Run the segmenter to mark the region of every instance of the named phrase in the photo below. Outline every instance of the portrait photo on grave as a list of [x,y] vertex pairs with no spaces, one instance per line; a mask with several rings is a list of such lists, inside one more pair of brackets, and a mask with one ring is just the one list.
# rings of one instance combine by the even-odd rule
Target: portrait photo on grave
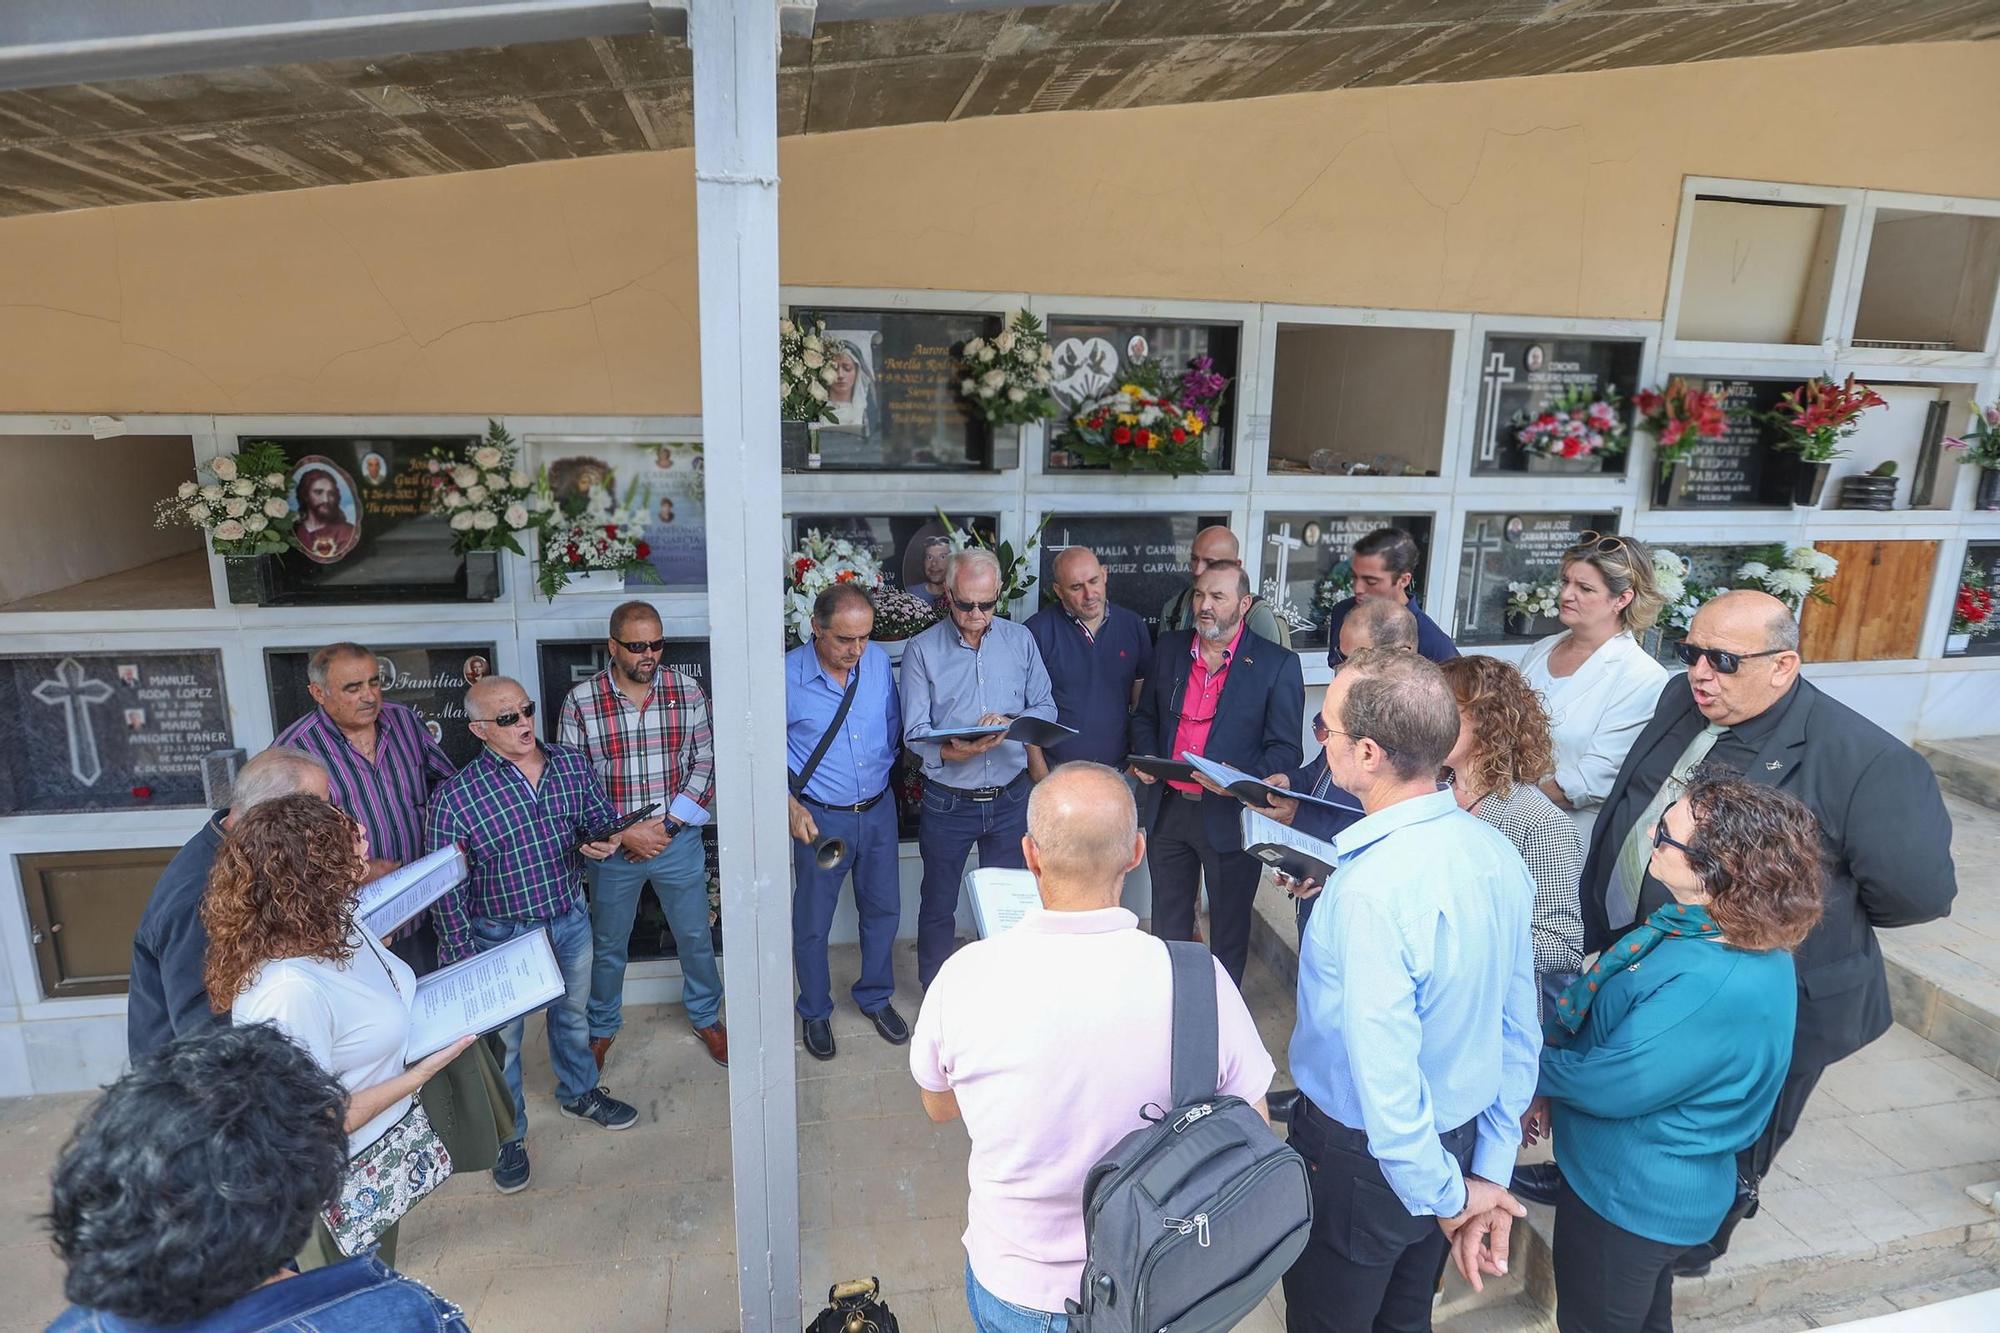
[[272,558],[273,593],[258,599],[268,605],[343,604],[412,601],[458,602],[468,596],[464,559],[453,552],[453,535],[444,518],[432,513],[429,477],[421,462],[436,447],[459,453],[477,442],[470,436],[377,437],[243,437],[238,446],[268,441],[280,447],[288,458],[289,505],[299,518],[294,533],[302,548]]
[[627,574],[627,588],[650,592],[698,592],[706,588],[706,525],[703,444],[697,436],[670,437],[531,436],[526,440],[532,456],[548,467],[551,489],[559,495],[578,495],[614,476],[619,499],[641,528],[655,580],[638,569]]
[[827,387],[831,418],[819,427],[821,471],[973,471],[993,468],[993,431],[965,402],[958,389],[957,357],[967,340],[996,336],[1002,329],[999,313],[849,309],[794,307],[794,319],[822,321],[835,378]]
[[0,766],[0,815],[193,807],[204,805],[203,757],[234,746],[220,653],[211,649],[0,656],[0,748],[10,759]]
[[1089,465],[1057,445],[1068,414],[1121,387],[1129,378],[1133,361],[1144,358],[1157,361],[1169,383],[1177,383],[1196,357],[1209,357],[1212,371],[1228,381],[1217,417],[1202,434],[1203,458],[1209,472],[1227,472],[1233,467],[1238,374],[1242,331],[1239,324],[1054,315],[1048,319],[1048,339],[1051,350],[1052,392],[1066,415],[1048,424],[1045,466],[1052,470],[1089,470]]
[[1615,511],[1577,513],[1529,513],[1475,512],[1466,514],[1460,557],[1453,640],[1462,646],[1522,642],[1556,631],[1560,626],[1551,614],[1509,625],[1510,584],[1554,587],[1560,578],[1561,556],[1587,532],[1615,536],[1620,515]]
[[[409,706],[426,725],[437,724],[439,744],[455,764],[462,765],[478,753],[480,744],[467,728],[464,695],[471,682],[488,674],[495,646],[492,642],[452,642],[432,645],[371,644],[384,701]],[[308,691],[308,661],[319,645],[265,649],[263,663],[275,735],[317,707]]]
[[[1625,470],[1644,343],[1639,338],[1527,335],[1489,332],[1480,351],[1471,470],[1474,475],[1536,471],[1623,475]],[[1565,446],[1537,427],[1551,424],[1559,412],[1578,419],[1585,429],[1577,433],[1581,446]]]
[[[1038,558],[1038,583],[1030,599],[1042,606],[1055,603],[1053,571],[1055,558],[1071,546],[1088,546],[1096,553],[1106,572],[1109,601],[1137,613],[1146,623],[1149,632],[1157,636],[1161,612],[1166,603],[1190,584],[1189,559],[1194,538],[1204,527],[1229,525],[1228,514],[1079,512],[1052,514],[1043,529]],[[1036,607],[1016,607],[1022,619]]]
[[[790,536],[793,547],[807,532],[816,530],[830,539],[844,539],[867,549],[880,564],[885,585],[905,591],[941,609],[948,595],[944,582],[952,547],[944,526],[934,510],[919,514],[871,515],[818,513],[791,515]],[[950,515],[953,525],[963,531],[975,531],[991,540],[999,527],[995,514],[957,513]],[[1023,617],[1034,609],[1017,605],[1014,610]]]
[[291,472],[292,510],[296,517],[294,536],[306,558],[321,565],[338,563],[352,552],[360,536],[361,507],[351,475],[323,456],[309,455],[297,463]]
[[1411,582],[1411,595],[1422,605],[1431,572],[1433,520],[1430,515],[1382,513],[1366,514],[1335,514],[1289,511],[1267,514],[1264,519],[1262,563],[1263,575],[1257,590],[1278,617],[1290,626],[1294,650],[1329,647],[1326,632],[1333,607],[1353,594],[1353,549],[1356,541],[1383,527],[1399,528],[1414,536],[1421,554]]

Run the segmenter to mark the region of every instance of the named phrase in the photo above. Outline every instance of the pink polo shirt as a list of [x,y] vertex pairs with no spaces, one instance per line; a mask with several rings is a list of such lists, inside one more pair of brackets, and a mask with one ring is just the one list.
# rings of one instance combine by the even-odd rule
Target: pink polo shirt
[[[1033,911],[1009,932],[962,948],[946,962],[924,998],[909,1051],[913,1077],[930,1092],[954,1091],[970,1138],[968,1224],[962,1240],[978,1282],[1000,1298],[1038,1311],[1058,1312],[1078,1294],[1085,1253],[1081,1195],[1086,1172],[1123,1136],[1144,1124],[1140,1108],[1169,1104],[1171,974],[1163,942],[1139,931],[1132,912],[1111,908],[1085,912]],[[1266,1094],[1275,1069],[1239,993],[1218,962],[1215,971],[1219,1018],[1218,1089],[1253,1102]]]

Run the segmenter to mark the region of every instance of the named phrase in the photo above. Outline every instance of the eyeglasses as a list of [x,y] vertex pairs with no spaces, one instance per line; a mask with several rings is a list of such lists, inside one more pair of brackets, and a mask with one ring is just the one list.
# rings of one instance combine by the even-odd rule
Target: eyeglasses
[[1675,645],[1676,656],[1685,665],[1691,668],[1705,656],[1719,674],[1734,675],[1744,661],[1781,654],[1792,650],[1781,648],[1749,653],[1741,653],[1695,645],[1685,639]]
[[[1655,849],[1664,846],[1670,846],[1686,854],[1691,854],[1693,849],[1687,844],[1677,840],[1668,833],[1666,822],[1666,811],[1663,811],[1656,825],[1653,837],[1653,845]],[[1672,810],[1671,804],[1667,809]]]
[[971,601],[963,600],[953,597],[952,604],[960,613],[989,613],[995,610],[998,604],[997,599],[984,601]]
[[1626,548],[1630,544],[1625,537],[1609,534],[1601,534],[1593,530],[1586,530],[1578,536],[1577,542],[1569,549],[1576,552],[1588,549],[1597,553],[1609,554]]
[[614,640],[619,646],[629,653],[637,655],[650,652],[656,654],[663,652],[668,642],[665,637],[648,641],[630,641]]
[[1336,735],[1344,736],[1351,740],[1370,739],[1384,752],[1390,754],[1398,753],[1397,749],[1370,737],[1363,737],[1327,727],[1322,718],[1316,713],[1312,721],[1313,732],[1317,741],[1324,744],[1328,736]]
[[534,718],[537,706],[529,700],[519,710],[502,713],[490,719],[473,719],[488,721],[503,728],[512,726],[523,718]]
[[1312,716],[1311,725],[1315,740],[1323,744],[1330,732],[1321,715],[1317,713]]

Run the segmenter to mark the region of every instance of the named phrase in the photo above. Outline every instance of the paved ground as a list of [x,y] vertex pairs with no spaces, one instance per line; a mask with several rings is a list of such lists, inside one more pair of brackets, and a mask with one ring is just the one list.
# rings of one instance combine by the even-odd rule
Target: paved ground
[[1940,1044],[1985,1073],[2000,1077],[2000,811],[1954,796],[1946,797],[1954,828],[1953,850],[1960,877],[1960,895],[1949,917],[1909,929],[1881,932],[1882,945],[1895,993],[1899,1021]]

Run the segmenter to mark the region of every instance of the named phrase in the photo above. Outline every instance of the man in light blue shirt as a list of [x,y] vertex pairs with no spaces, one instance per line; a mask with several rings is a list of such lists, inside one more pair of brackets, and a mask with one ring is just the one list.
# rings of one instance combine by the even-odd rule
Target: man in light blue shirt
[[954,553],[947,568],[948,617],[910,640],[900,667],[904,740],[921,757],[924,789],[919,832],[923,871],[920,893],[918,954],[920,982],[927,988],[953,949],[959,890],[967,854],[976,841],[981,866],[1022,868],[1028,790],[1026,746],[1000,737],[931,739],[939,731],[1004,722],[1025,715],[1053,722],[1058,717],[1050,681],[1031,632],[998,616],[1002,573],[992,553],[974,548]]
[[[874,606],[863,590],[848,583],[822,591],[813,608],[813,639],[786,654],[787,766],[792,782],[788,819],[794,846],[793,945],[805,1046],[816,1059],[834,1058],[827,937],[842,881],[852,869],[863,967],[851,995],[884,1039],[899,1046],[909,1040],[909,1027],[890,1002],[894,988],[892,950],[900,918],[897,812],[890,782],[900,749],[901,713],[892,667],[886,651],[868,640],[874,624]],[[830,853],[837,839],[841,854],[822,867],[817,850],[824,839]],[[854,696],[843,714],[841,703],[851,687]]]
[[1435,665],[1412,653],[1368,648],[1350,658],[1330,685],[1316,725],[1333,781],[1361,800],[1365,816],[1334,837],[1340,863],[1303,935],[1290,1065],[1303,1097],[1293,1117],[1291,1142],[1315,1168],[1315,1214],[1310,1245],[1284,1279],[1290,1330],[1429,1330],[1433,1290],[1459,1229],[1477,1217],[1479,1238],[1494,1232],[1494,1258],[1504,1255],[1505,1226],[1523,1210],[1504,1190],[1520,1141],[1520,1118],[1534,1093],[1540,1044],[1530,928],[1535,886],[1513,845],[1436,786],[1440,766],[1456,740],[1459,720],[1453,696]]

